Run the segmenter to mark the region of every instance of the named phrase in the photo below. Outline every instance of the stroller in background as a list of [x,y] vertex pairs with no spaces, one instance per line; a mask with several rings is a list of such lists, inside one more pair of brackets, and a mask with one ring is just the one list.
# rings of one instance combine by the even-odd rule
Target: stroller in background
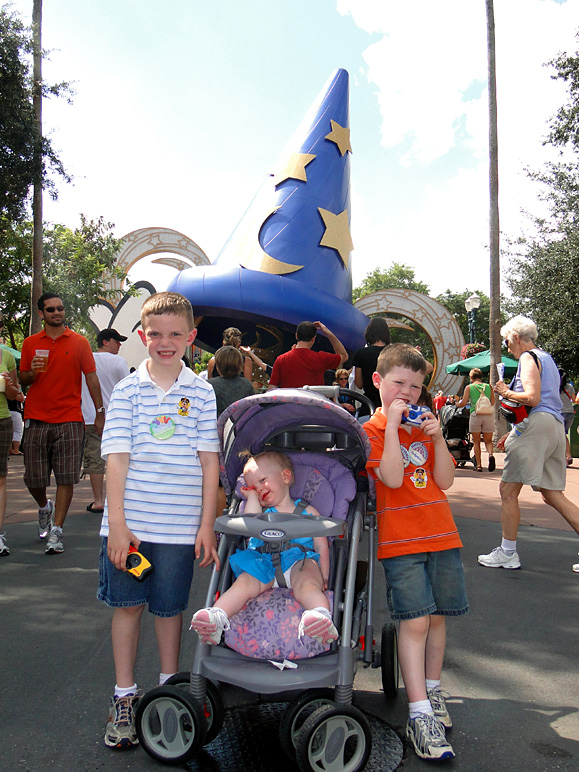
[[474,444],[470,441],[469,428],[469,422],[470,412],[468,404],[461,408],[457,408],[456,405],[445,405],[440,412],[440,420],[443,436],[445,440],[449,451],[455,460],[458,467],[464,467],[468,461],[476,468],[476,459],[470,455]]
[[[244,548],[247,537],[256,536],[268,545],[271,552],[283,550],[291,538],[316,535],[329,537],[331,561],[328,589],[339,640],[324,647],[313,639],[298,639],[292,632],[303,611],[288,589],[271,589],[251,601],[230,620],[231,627],[216,647],[197,641],[191,673],[179,674],[141,698],[135,719],[141,745],[153,758],[172,765],[186,762],[215,739],[223,723],[225,711],[223,693],[234,686],[246,690],[253,702],[288,702],[278,731],[281,746],[302,772],[337,769],[341,772],[358,772],[364,768],[371,753],[372,737],[368,718],[352,704],[354,678],[359,661],[365,666],[382,667],[382,681],[386,697],[395,697],[398,687],[398,666],[395,625],[384,624],[380,651],[374,651],[372,582],[375,562],[375,514],[366,512],[367,480],[362,474],[370,449],[367,435],[348,411],[312,391],[284,389],[244,398],[230,406],[219,419],[221,478],[229,503],[227,513],[216,519],[216,530],[221,533],[219,548],[221,571],[213,569],[205,605],[209,606],[233,581],[228,558],[237,548]],[[244,464],[239,452],[248,451],[253,455],[266,450],[278,450],[291,458],[296,476],[291,498],[302,497],[318,509],[320,517],[274,512],[243,516],[240,507],[243,498],[237,493]],[[359,559],[360,545],[368,537],[368,561]],[[289,659],[290,667],[278,667]]]

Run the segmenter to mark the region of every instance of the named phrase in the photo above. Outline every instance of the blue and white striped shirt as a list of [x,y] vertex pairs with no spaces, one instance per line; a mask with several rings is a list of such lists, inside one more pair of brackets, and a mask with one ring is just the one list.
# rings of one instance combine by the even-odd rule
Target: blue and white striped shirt
[[[197,451],[218,451],[219,445],[216,422],[216,400],[212,387],[183,365],[177,380],[167,393],[153,382],[148,373],[146,359],[137,370],[116,385],[111,396],[102,438],[101,451],[104,458],[113,453],[129,453],[130,457],[125,490],[125,515],[127,526],[143,541],[167,544],[194,544],[202,513],[202,470]],[[175,427],[174,433],[165,439],[156,438],[152,432],[164,426],[171,426]],[[105,508],[100,535],[108,536],[108,504]]]

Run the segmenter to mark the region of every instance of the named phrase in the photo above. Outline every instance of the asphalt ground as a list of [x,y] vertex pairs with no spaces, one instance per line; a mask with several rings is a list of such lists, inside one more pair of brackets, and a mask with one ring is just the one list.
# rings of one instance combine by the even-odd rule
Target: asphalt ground
[[[449,620],[443,686],[451,695],[449,704],[455,727],[449,735],[458,757],[444,766],[461,772],[578,770],[579,764],[578,614],[579,576],[570,570],[579,550],[579,539],[560,517],[542,503],[540,496],[525,488],[522,498],[523,517],[519,535],[520,571],[479,567],[475,557],[499,544],[500,502],[498,492],[502,456],[498,456],[497,472],[477,474],[471,467],[459,470],[449,497],[464,544],[463,555],[471,612],[464,617]],[[102,737],[114,680],[110,633],[111,611],[96,600],[100,517],[85,511],[92,498],[87,480],[78,484],[65,528],[65,553],[48,557],[37,536],[36,507],[22,483],[22,459],[13,456],[9,464],[6,533],[12,555],[0,558],[0,692],[1,698],[0,771],[5,772],[91,772],[102,769],[142,772],[164,768],[139,748],[121,753],[105,748]],[[407,713],[407,701],[403,687],[395,701],[385,701],[378,670],[360,669],[356,677],[356,705],[387,723],[402,737]],[[152,619],[145,615],[137,664],[138,684],[146,690],[155,686],[159,668]],[[378,645],[382,625],[388,618],[380,565],[375,580],[375,628]],[[190,600],[190,612],[203,605],[209,570],[197,569]],[[207,771],[240,770],[233,757],[207,755]],[[405,746],[402,770],[422,770],[430,766]],[[578,467],[568,469],[567,496],[579,504],[579,471]],[[193,633],[183,631],[182,668],[187,670],[194,646]]]

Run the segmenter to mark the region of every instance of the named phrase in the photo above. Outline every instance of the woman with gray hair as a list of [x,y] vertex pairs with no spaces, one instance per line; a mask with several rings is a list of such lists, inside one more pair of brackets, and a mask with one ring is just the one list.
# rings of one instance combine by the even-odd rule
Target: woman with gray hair
[[560,378],[557,367],[550,355],[536,346],[537,328],[532,319],[517,315],[500,330],[510,354],[519,360],[517,372],[510,386],[499,380],[493,390],[502,397],[528,409],[526,417],[515,425],[510,433],[501,438],[497,444],[498,449],[504,448],[506,454],[500,489],[503,539],[501,545],[488,554],[478,556],[478,563],[488,567],[515,569],[521,566],[517,550],[517,534],[520,517],[518,497],[522,488],[526,484],[541,492],[544,501],[558,511],[577,533],[579,533],[579,508],[563,495],[566,479],[565,436],[561,400],[559,396]]

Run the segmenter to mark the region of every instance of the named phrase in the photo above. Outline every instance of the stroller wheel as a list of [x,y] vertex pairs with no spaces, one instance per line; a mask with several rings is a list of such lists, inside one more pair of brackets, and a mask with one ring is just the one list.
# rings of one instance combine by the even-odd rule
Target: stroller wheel
[[385,696],[391,700],[397,696],[399,684],[399,670],[397,640],[397,628],[392,622],[384,624],[382,629],[381,650],[381,668],[382,684]]
[[141,745],[148,754],[157,760],[170,765],[177,765],[191,759],[204,743],[207,729],[207,724],[201,704],[181,687],[163,685],[150,690],[141,700],[138,706],[135,723],[137,732]]
[[282,747],[289,757],[295,761],[297,736],[306,719],[318,708],[323,705],[334,705],[332,689],[312,689],[301,694],[289,703],[284,713],[280,724],[279,735]]
[[371,752],[372,740],[370,726],[364,714],[352,705],[335,703],[331,705],[323,705],[316,709],[306,720],[297,737],[296,748],[296,757],[298,766],[301,772],[332,772],[336,770],[343,772],[358,772],[364,768]]
[[[204,744],[206,745],[212,742],[218,734],[223,724],[225,713],[225,707],[221,693],[217,685],[213,682],[208,680],[206,686],[206,700],[203,707],[207,726],[207,730]],[[190,694],[190,673],[187,671],[183,671],[172,676],[166,681],[165,685],[171,685],[176,686],[182,689],[188,694]]]

